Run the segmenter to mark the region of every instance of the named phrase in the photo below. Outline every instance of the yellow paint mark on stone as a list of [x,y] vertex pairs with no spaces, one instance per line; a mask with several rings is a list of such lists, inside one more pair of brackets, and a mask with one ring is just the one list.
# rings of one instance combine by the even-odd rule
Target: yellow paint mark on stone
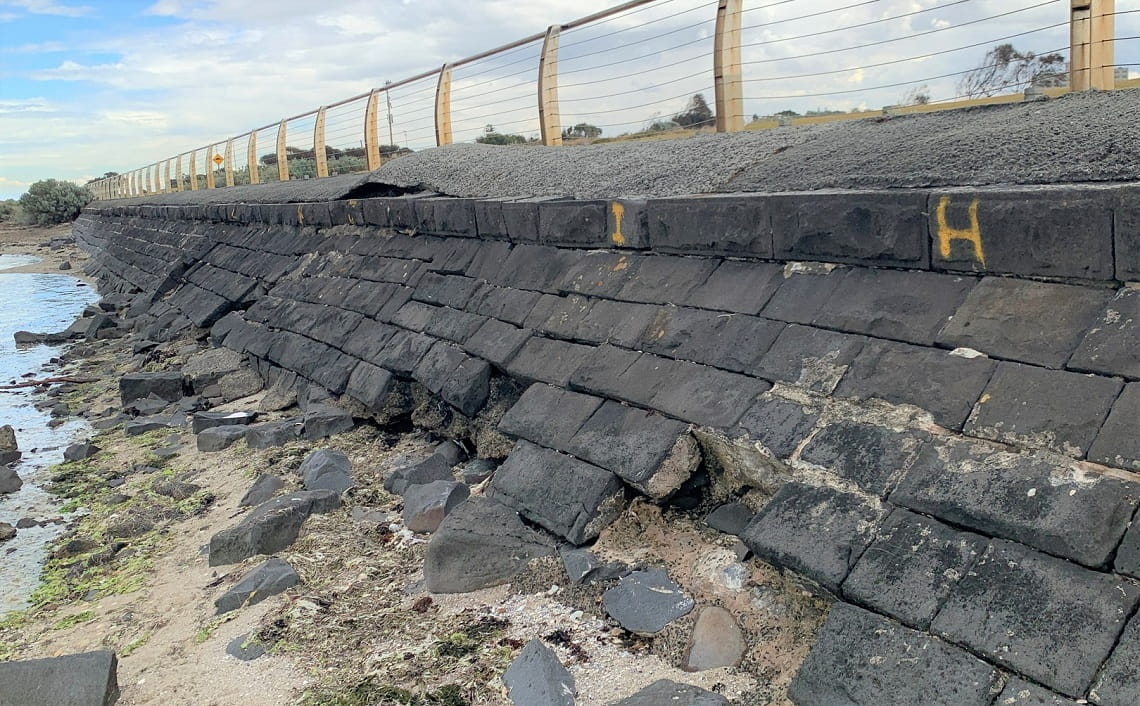
[[297,215],[298,221],[300,225],[304,225],[304,218],[302,210],[302,206],[298,205],[297,210]]
[[[351,210],[347,211],[347,218],[350,225],[356,225]],[[358,202],[354,199],[348,201],[348,206],[350,210],[356,208]]]
[[614,217],[615,225],[615,229],[611,236],[612,243],[620,246],[625,245],[626,240],[622,232],[622,222],[624,214],[624,205],[618,202],[611,202],[611,209]]
[[969,217],[970,225],[966,228],[955,228],[950,226],[947,220],[946,211],[951,201],[950,195],[943,195],[940,200],[936,214],[940,255],[947,260],[951,254],[951,242],[955,240],[964,240],[972,244],[975,259],[984,267],[986,266],[978,216],[979,199],[974,199],[969,208]]
[[613,272],[619,272],[628,269],[628,259],[626,256],[622,255],[612,269]]

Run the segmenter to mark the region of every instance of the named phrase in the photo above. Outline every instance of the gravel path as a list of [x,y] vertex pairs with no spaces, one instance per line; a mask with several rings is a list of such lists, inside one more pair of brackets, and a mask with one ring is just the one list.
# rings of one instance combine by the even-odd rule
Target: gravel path
[[998,184],[1033,184],[1140,179],[1140,89],[1072,95],[1047,101],[982,107],[936,113],[650,142],[633,142],[561,148],[460,145],[419,152],[386,164],[371,176],[370,181],[403,187],[420,185],[449,195],[493,197],[560,195],[579,197],[654,196],[717,192],[808,190],[827,188],[882,188]]

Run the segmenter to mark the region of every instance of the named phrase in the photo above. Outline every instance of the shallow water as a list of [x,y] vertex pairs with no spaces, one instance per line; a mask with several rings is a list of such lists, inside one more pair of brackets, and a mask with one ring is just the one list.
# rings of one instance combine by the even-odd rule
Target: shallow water
[[[37,262],[36,256],[0,255],[0,384],[24,381],[23,374],[34,373],[37,378],[51,375],[54,367],[49,361],[61,353],[61,348],[52,346],[16,347],[12,336],[15,331],[53,332],[66,328],[81,312],[84,307],[99,298],[93,288],[68,275],[13,273],[5,270]],[[41,520],[60,517],[59,504],[41,486],[47,479],[46,469],[62,460],[63,448],[90,431],[85,422],[75,419],[53,429],[48,426],[50,415],[35,408],[36,394],[31,388],[0,392],[0,426],[10,423],[16,430],[17,441],[24,456],[15,466],[25,485],[16,493],[0,496],[0,521],[12,524],[25,517]],[[16,538],[0,545],[0,614],[26,606],[26,597],[38,583],[40,567],[46,555],[46,545],[66,529],[62,523],[19,530]]]

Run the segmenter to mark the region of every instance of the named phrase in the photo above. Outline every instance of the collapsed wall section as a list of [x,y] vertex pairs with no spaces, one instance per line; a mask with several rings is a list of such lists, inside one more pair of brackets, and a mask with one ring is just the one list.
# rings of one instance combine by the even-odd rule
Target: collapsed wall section
[[[278,204],[108,204],[87,208],[74,228],[106,289],[136,293],[130,311],[149,336],[196,326],[221,345],[248,355],[267,380],[303,379],[324,388],[384,423],[401,417],[471,443],[483,457],[507,460],[491,480],[489,494],[567,542],[589,543],[634,493],[680,504],[701,493],[694,472],[703,463],[722,498],[742,495],[760,511],[741,536],[755,553],[854,605],[824,627],[857,645],[813,652],[797,685],[799,703],[831,703],[836,670],[873,668],[852,662],[864,649],[901,650],[912,639],[932,641],[945,664],[892,661],[878,677],[891,683],[934,684],[939,668],[962,670],[978,688],[955,703],[987,703],[1001,669],[1075,698],[1094,690],[1138,601],[1140,531],[1130,524],[1140,500],[1140,452],[1134,431],[1140,402],[1140,293],[1118,281],[1136,278],[1140,189],[1118,188],[927,193],[838,193],[580,201],[552,199],[474,200],[421,195]],[[1069,642],[1066,618],[1079,609],[1087,639]],[[1032,616],[1019,607],[1027,592],[1050,612]],[[1020,636],[1015,656],[988,629]],[[987,627],[986,611],[1009,614],[1008,624]],[[1091,599],[1065,598],[1075,581]]]

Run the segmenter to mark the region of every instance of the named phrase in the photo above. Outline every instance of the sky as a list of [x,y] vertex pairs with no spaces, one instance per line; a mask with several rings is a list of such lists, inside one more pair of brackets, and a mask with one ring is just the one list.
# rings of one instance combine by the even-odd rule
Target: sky
[[[235,163],[243,163],[250,130],[257,128],[257,154],[273,151],[278,122],[530,35],[608,7],[618,0],[25,0],[0,0],[0,199],[18,197],[34,180],[56,178],[83,182],[109,171],[125,172],[183,153],[185,173],[193,149],[199,165],[234,136]],[[742,49],[746,116],[794,111],[875,109],[905,101],[917,89],[939,102],[956,98],[957,74],[980,63],[988,48],[1006,40],[1022,50],[1067,52],[1066,0],[744,0]],[[699,92],[713,102],[712,52],[716,0],[660,0],[650,5],[562,34],[559,56],[559,90],[563,126],[585,122],[601,127],[605,136],[639,130],[683,110],[690,96]],[[452,96],[455,142],[472,141],[487,129],[537,136],[536,75],[540,41],[454,70]],[[421,149],[434,146],[434,76],[392,89],[380,112],[381,140]],[[1122,39],[1140,36],[1140,0],[1117,0],[1117,60],[1140,77],[1140,39]],[[364,98],[328,110],[325,143],[342,149],[362,144]],[[287,143],[304,150],[312,147],[313,114],[288,122]]]

